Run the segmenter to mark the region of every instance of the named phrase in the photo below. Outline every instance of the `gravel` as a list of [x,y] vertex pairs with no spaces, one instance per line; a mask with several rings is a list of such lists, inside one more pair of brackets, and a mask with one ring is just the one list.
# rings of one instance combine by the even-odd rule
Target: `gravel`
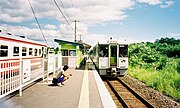
[[180,108],[180,103],[177,102],[173,99],[169,97],[164,95],[164,94],[159,92],[156,90],[155,90],[148,86],[138,80],[127,75],[126,76],[119,78],[121,79],[131,87],[135,89],[138,92],[145,98],[155,106],[159,107],[160,108]]

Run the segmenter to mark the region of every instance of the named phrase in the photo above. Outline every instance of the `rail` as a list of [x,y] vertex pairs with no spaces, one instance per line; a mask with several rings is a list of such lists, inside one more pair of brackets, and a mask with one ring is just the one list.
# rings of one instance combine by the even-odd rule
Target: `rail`
[[135,107],[142,107],[153,108],[155,107],[151,104],[145,99],[140,95],[137,93],[123,82],[118,78],[114,80],[106,80],[107,83],[110,88],[114,94],[117,98],[119,102],[122,106],[122,107],[126,108]]

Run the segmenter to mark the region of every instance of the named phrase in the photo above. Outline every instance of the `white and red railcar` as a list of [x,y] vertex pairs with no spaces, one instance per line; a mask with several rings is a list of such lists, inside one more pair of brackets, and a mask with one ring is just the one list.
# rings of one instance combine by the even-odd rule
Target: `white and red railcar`
[[[12,91],[12,89],[14,89],[19,86],[20,78],[21,78],[22,83],[25,83],[31,80],[35,79],[40,76],[43,75],[44,69],[43,64],[44,66],[43,60],[43,56],[44,52],[46,49],[47,45],[43,43],[30,40],[26,38],[23,38],[19,36],[11,35],[0,32],[0,89],[1,95],[5,93],[5,92]],[[19,76],[21,75],[22,77]]]

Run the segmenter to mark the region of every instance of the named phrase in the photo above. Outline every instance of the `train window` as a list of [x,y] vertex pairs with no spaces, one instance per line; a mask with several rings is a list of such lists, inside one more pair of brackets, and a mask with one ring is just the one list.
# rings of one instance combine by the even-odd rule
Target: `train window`
[[62,56],[68,56],[68,50],[62,50]]
[[8,46],[6,45],[0,45],[0,57],[7,57],[8,55]]
[[76,56],[76,50],[69,50],[69,56]]
[[13,49],[13,56],[19,56],[19,47],[16,47],[16,45]]
[[128,45],[120,45],[119,48],[119,57],[127,57],[128,55]]
[[22,47],[22,56],[26,56],[27,48],[26,47]]
[[33,49],[31,48],[29,48],[29,55],[32,56],[33,54]]
[[108,57],[108,46],[106,45],[102,45],[104,46],[99,46],[99,57]]
[[41,56],[41,49],[39,49],[39,56]]
[[111,57],[117,57],[117,46],[111,46]]
[[34,56],[37,56],[38,51],[35,47],[34,52]]

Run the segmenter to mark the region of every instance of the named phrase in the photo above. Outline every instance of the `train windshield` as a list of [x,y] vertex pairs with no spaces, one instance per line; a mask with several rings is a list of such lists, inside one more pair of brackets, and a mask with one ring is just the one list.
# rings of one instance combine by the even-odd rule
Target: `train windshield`
[[108,45],[100,45],[99,48],[99,57],[108,57]]
[[119,57],[128,57],[128,45],[119,45]]

